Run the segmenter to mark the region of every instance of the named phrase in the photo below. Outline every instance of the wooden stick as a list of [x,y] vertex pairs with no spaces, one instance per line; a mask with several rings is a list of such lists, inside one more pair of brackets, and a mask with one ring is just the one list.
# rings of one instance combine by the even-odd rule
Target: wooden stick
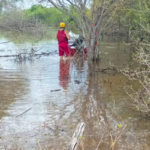
[[20,114],[21,115],[15,116],[18,117],[22,115],[32,109],[33,108],[29,108],[29,109]]
[[79,123],[73,135],[69,145],[67,149],[68,150],[76,150],[78,146],[80,138],[82,137],[83,132],[85,128],[85,123],[83,122],[81,123]]

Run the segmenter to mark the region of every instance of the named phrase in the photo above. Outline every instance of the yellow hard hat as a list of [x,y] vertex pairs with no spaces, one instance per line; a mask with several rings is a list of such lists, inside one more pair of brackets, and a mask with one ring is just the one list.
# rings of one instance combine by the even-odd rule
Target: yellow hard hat
[[63,22],[60,23],[60,28],[65,28],[66,24]]

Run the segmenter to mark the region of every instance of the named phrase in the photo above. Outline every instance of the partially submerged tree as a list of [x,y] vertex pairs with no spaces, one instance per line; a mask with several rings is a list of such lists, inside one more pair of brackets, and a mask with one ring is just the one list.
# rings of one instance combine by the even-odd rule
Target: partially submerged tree
[[[97,45],[95,45],[96,40],[99,40],[102,32],[104,31],[102,30],[106,30],[112,26],[115,22],[115,20],[113,20],[113,17],[116,13],[118,8],[119,9],[122,5],[123,7],[123,1],[117,0],[48,0],[48,2],[67,15],[71,18],[72,18],[76,25],[79,29],[82,35],[84,36],[88,52],[88,58],[89,60],[98,59],[99,57],[99,51],[97,47]],[[88,61],[89,65],[89,69],[91,70],[92,66],[92,61]],[[47,1],[47,0],[40,0],[41,3]]]

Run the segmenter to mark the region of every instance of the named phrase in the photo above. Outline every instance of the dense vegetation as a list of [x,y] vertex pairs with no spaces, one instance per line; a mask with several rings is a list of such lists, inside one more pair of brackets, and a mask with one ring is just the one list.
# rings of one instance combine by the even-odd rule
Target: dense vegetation
[[[63,17],[63,13],[59,11],[59,10],[54,7],[49,8],[39,5],[35,5],[31,7],[32,8],[25,11],[27,13],[27,17],[31,18],[35,17],[39,19],[41,22],[42,20],[42,23],[53,26],[57,25],[62,21]],[[65,16],[64,14],[64,18],[67,20],[66,14]]]
[[26,15],[27,13],[27,18],[38,18],[40,21],[48,26],[55,27],[59,27],[59,23],[63,21],[67,23],[70,28],[74,26],[75,26],[75,25],[72,19],[65,14],[58,10],[57,8],[53,7],[48,8],[41,5],[34,5],[29,9],[25,10]]
[[[144,30],[145,28],[149,28],[149,21],[150,13],[149,15],[150,2],[146,0],[141,1],[137,0],[131,0],[126,2],[120,1],[115,1],[117,2],[113,5],[105,5],[109,8],[106,9],[114,8],[113,9],[117,7],[114,14],[113,12],[112,14],[113,10],[105,20],[101,20],[104,22],[109,20],[109,24],[110,28],[108,29],[109,28],[104,29],[102,34],[116,34],[120,33],[129,34],[130,37],[132,33],[136,38],[140,37],[139,38],[143,37],[147,34]],[[30,21],[29,20],[39,21],[44,24],[48,26],[54,27],[58,27],[59,23],[62,21],[66,22],[69,28],[76,29],[77,29],[73,19],[69,16],[54,7],[45,7],[41,5],[33,5],[30,9],[24,10],[20,10],[20,8],[16,8],[15,2],[18,1],[22,1],[20,0],[0,0],[1,23],[1,24],[5,21],[11,19],[7,16],[10,16],[11,14],[15,15],[14,14],[18,15],[19,20],[22,13],[24,20]],[[92,10],[90,7],[86,9],[86,15],[90,17],[94,15],[96,15],[96,7],[100,6],[102,1],[94,0],[92,4],[93,5],[95,5],[95,10]],[[79,18],[80,16],[78,12],[77,13],[75,9],[71,5],[69,9],[70,11],[74,17]],[[95,12],[95,14],[93,13],[91,12]]]

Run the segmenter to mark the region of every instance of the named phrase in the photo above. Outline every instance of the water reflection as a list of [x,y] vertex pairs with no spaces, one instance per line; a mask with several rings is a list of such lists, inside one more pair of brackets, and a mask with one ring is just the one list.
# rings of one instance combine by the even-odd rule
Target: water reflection
[[70,60],[68,59],[66,60],[60,59],[59,68],[60,66],[59,70],[60,68],[59,73],[60,73],[59,76],[60,74],[59,78],[59,82],[60,86],[62,86],[64,90],[67,90],[69,81],[70,81],[70,73],[69,75],[70,71]]
[[75,66],[78,73],[79,74],[81,74],[83,72],[84,68],[84,64],[86,60],[87,59],[85,59],[81,57],[77,57],[74,61],[74,66]]

